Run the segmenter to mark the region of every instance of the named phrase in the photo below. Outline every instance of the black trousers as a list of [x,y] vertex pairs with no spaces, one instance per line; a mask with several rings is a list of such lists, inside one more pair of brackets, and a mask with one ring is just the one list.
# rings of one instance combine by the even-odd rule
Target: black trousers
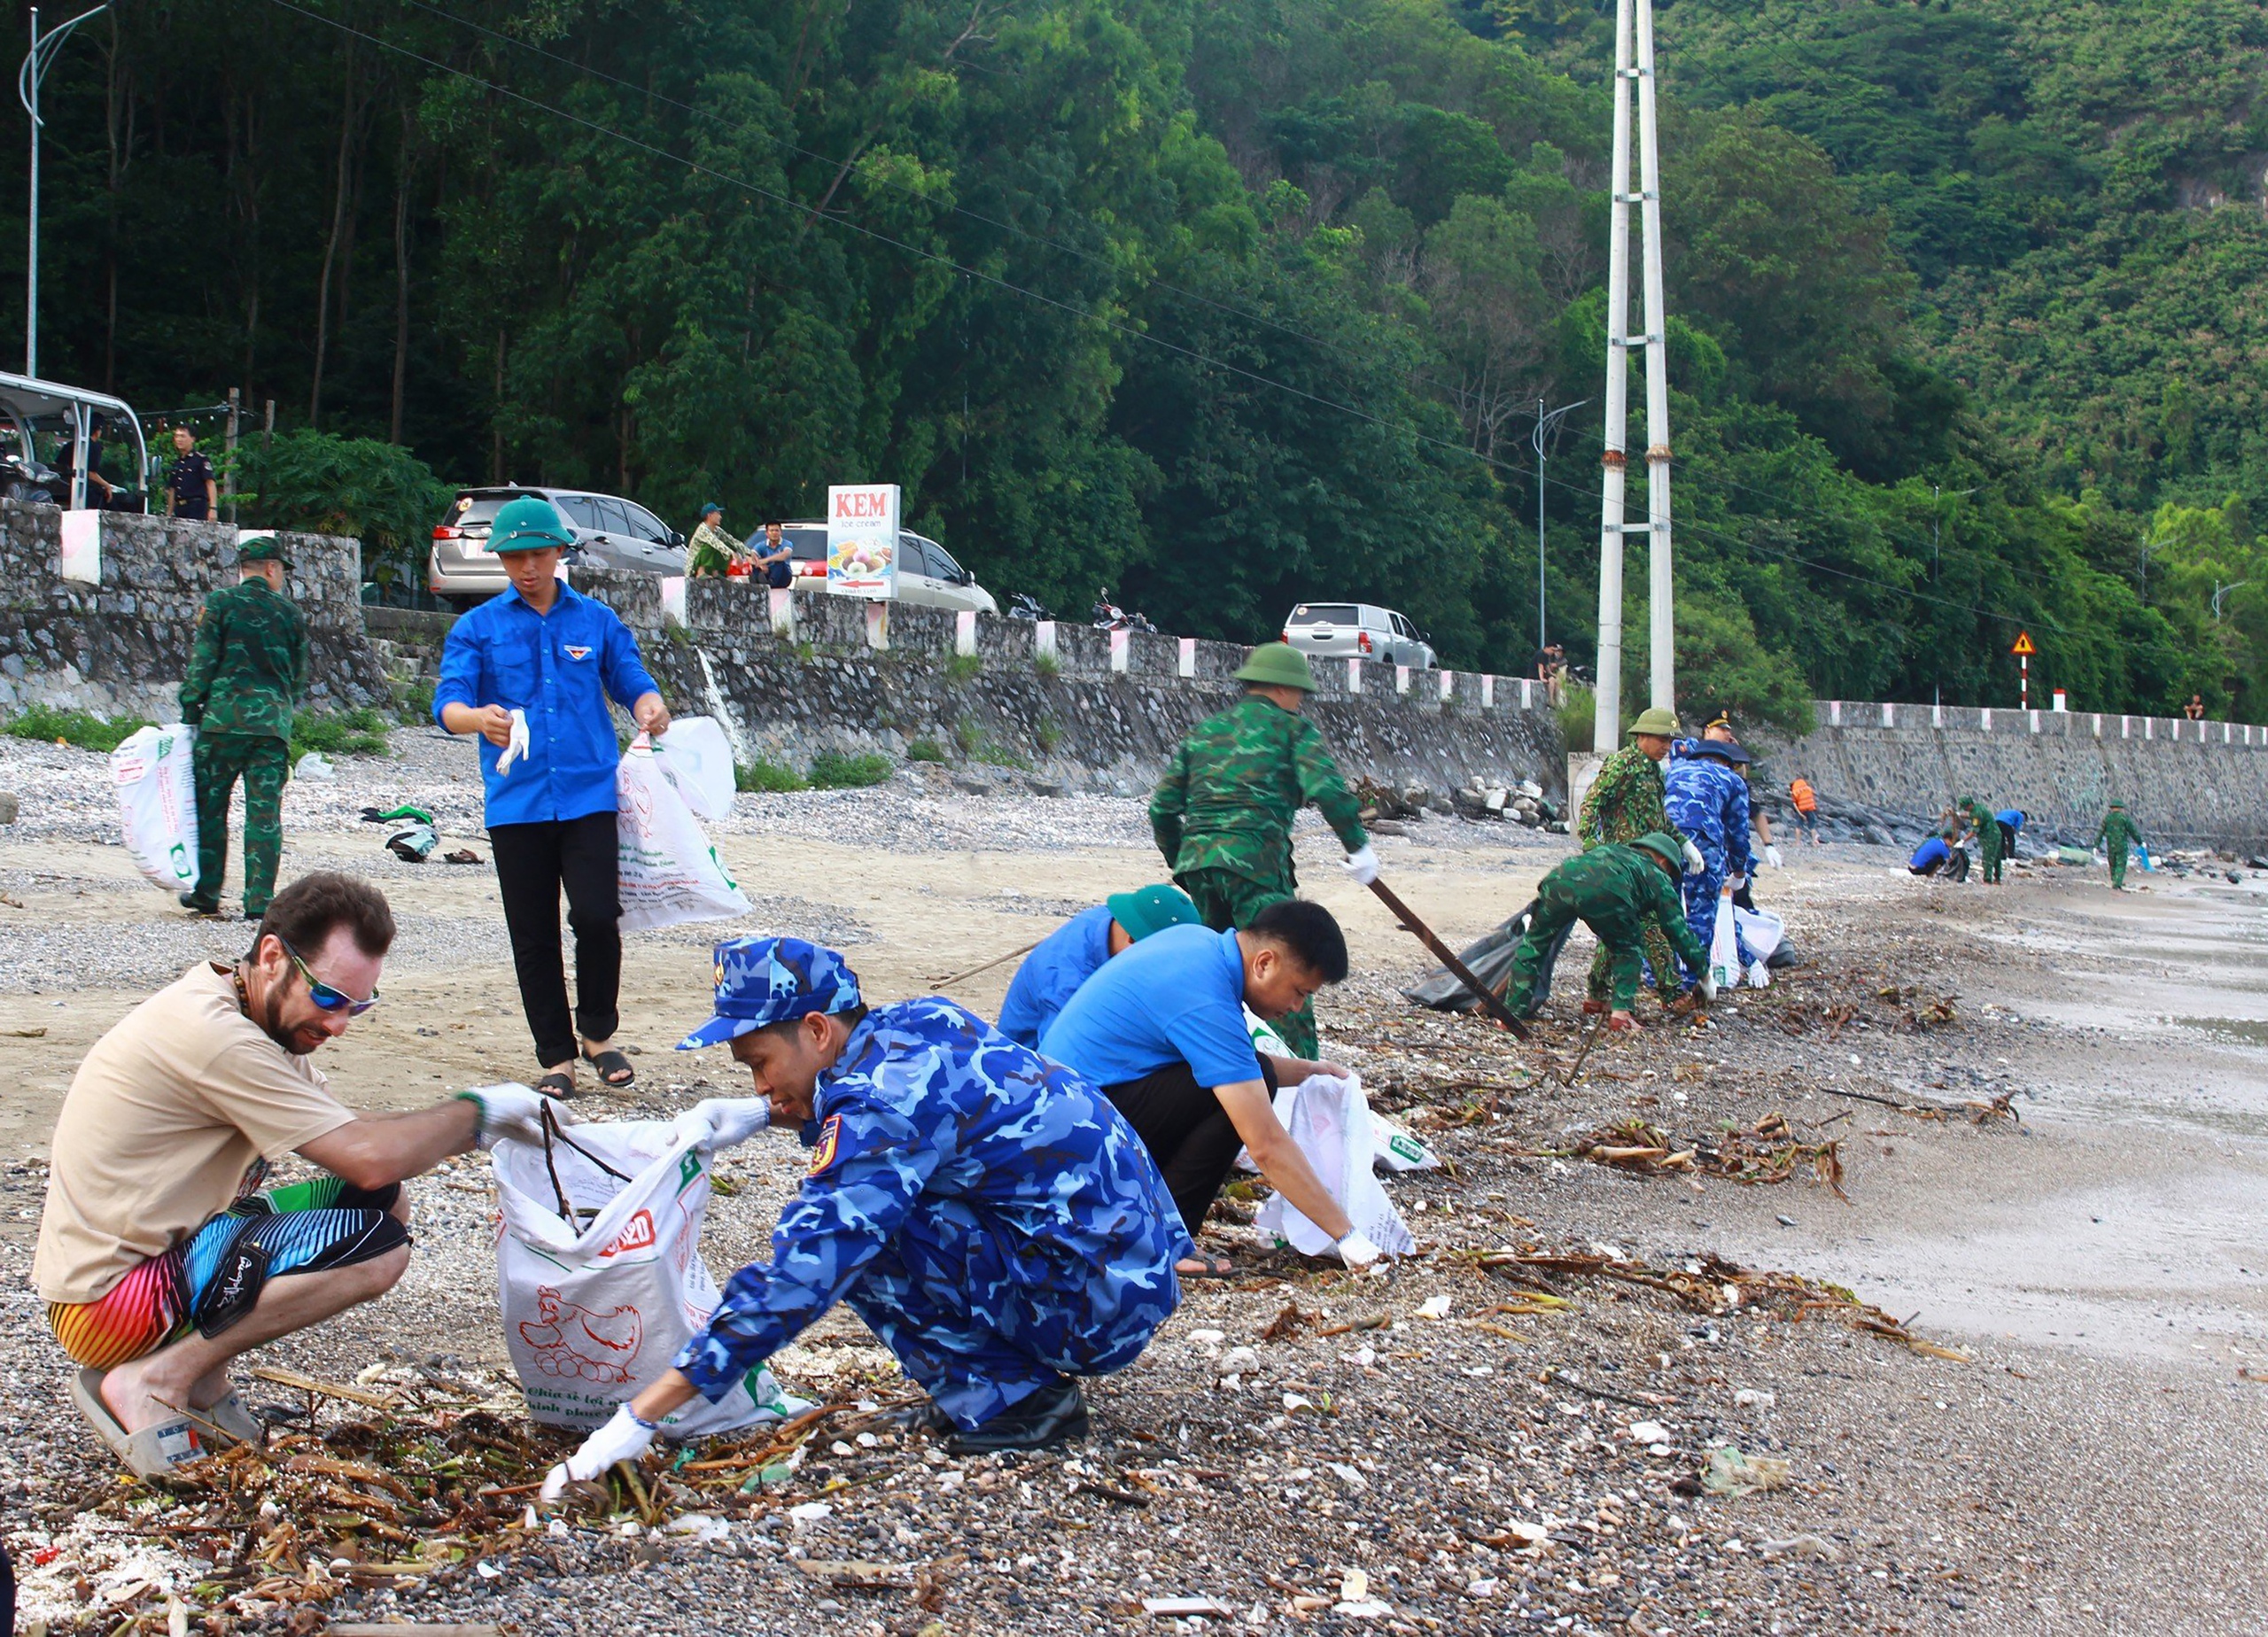
[[[1212,1203],[1225,1181],[1244,1143],[1212,1088],[1200,1086],[1186,1063],[1177,1063],[1137,1080],[1103,1088],[1107,1098],[1135,1129],[1159,1168],[1192,1238],[1195,1240]],[[1269,1095],[1278,1089],[1274,1069],[1263,1058],[1261,1066]]]
[[[578,1031],[586,1039],[609,1039],[617,1031],[622,945],[618,928],[617,816],[611,810],[570,820],[492,826],[489,832],[522,1002],[540,1065],[553,1066],[579,1058]],[[577,1003],[571,1017],[562,951],[559,901],[563,888],[575,942]]]

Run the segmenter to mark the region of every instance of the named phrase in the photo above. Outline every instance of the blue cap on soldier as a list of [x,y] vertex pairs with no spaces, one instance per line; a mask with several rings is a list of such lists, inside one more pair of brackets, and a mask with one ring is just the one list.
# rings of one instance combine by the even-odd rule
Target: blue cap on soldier
[[797,938],[749,936],[719,943],[713,950],[714,1016],[678,1043],[681,1051],[719,1043],[764,1027],[811,1014],[840,1012],[862,1004],[858,978],[839,953]]

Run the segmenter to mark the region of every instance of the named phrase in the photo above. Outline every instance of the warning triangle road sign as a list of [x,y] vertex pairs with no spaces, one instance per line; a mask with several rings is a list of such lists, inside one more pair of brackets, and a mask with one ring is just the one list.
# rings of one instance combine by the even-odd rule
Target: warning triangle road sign
[[2036,648],[2027,632],[2020,633],[2011,651],[2015,656],[2031,656],[2036,654]]

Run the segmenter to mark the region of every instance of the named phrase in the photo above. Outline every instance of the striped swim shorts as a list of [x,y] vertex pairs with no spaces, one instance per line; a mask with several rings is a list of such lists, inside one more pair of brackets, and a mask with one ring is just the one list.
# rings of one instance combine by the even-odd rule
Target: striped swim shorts
[[390,1213],[400,1195],[399,1183],[375,1191],[359,1189],[330,1175],[246,1195],[171,1249],[138,1265],[97,1301],[49,1305],[50,1326],[69,1356],[82,1366],[106,1370],[158,1350],[190,1332],[216,1337],[251,1311],[267,1278],[334,1269],[369,1261],[409,1242],[407,1226]]

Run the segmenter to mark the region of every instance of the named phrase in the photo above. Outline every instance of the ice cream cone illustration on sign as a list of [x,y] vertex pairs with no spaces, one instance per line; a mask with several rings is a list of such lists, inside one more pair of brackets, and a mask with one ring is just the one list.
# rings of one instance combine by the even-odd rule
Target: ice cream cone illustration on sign
[[896,596],[900,515],[900,492],[897,485],[831,485],[828,491],[828,590],[877,600],[891,600]]

